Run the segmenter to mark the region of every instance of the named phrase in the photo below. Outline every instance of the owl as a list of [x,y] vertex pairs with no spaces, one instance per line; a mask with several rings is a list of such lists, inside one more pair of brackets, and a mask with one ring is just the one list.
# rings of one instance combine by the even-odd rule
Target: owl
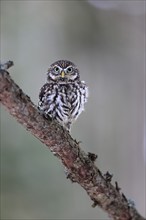
[[84,105],[87,101],[88,95],[88,88],[84,81],[80,81],[80,74],[75,64],[67,60],[60,60],[58,61],[53,63],[50,67],[47,72],[47,82],[41,89],[39,96],[39,100],[38,107],[40,111],[42,111],[45,116],[48,116],[52,118],[52,119],[56,119],[59,123],[69,131],[73,122],[77,119],[80,114],[84,109]]

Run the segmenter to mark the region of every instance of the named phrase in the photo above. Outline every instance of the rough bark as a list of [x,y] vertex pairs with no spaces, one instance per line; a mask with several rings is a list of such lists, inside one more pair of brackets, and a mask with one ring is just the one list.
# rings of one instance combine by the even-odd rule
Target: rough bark
[[6,108],[13,117],[37,138],[49,148],[53,153],[53,154],[59,158],[65,167],[67,172],[67,176],[72,182],[76,182],[82,187],[83,187],[93,202],[93,207],[98,206],[108,213],[109,217],[116,220],[145,220],[138,212],[133,204],[127,199],[123,193],[121,193],[117,183],[116,182],[115,186],[111,184],[112,175],[107,172],[104,176],[101,171],[96,167],[94,163],[97,156],[91,153],[87,154],[83,151],[81,149],[78,142],[72,138],[68,132],[60,125],[57,122],[50,119],[46,119],[37,108],[31,101],[30,99],[19,87],[12,79],[6,69],[13,64],[9,60],[5,65],[1,65],[0,76],[0,101]]

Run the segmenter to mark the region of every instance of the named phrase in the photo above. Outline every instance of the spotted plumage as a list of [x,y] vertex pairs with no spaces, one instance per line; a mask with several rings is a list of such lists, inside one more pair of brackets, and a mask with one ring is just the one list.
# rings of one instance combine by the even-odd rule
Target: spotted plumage
[[47,81],[48,81],[41,89],[39,96],[39,102],[38,107],[45,115],[57,120],[61,124],[68,130],[70,130],[71,125],[77,118],[84,109],[84,105],[87,100],[88,94],[88,88],[84,82],[80,80],[80,76],[79,71],[75,65],[71,62],[66,60],[59,60],[51,65],[47,73]]

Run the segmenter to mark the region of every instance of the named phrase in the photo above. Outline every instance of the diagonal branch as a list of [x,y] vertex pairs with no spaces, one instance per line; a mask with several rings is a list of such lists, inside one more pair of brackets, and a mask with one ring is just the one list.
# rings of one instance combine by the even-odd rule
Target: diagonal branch
[[49,148],[53,153],[56,156],[61,160],[67,171],[67,176],[72,182],[76,182],[82,186],[90,197],[93,202],[94,202],[93,207],[97,205],[107,212],[109,216],[113,219],[117,220],[145,220],[137,211],[132,203],[131,204],[124,195],[120,191],[117,181],[115,186],[111,185],[111,180],[112,176],[108,172],[103,176],[101,172],[94,164],[96,157],[97,156],[91,153],[85,154],[81,149],[78,142],[72,138],[68,132],[60,125],[55,121],[44,118],[37,108],[31,101],[30,99],[19,87],[11,78],[9,74],[6,70],[12,65],[11,60],[4,65],[1,65],[0,74],[0,99],[1,103],[5,106],[11,115],[15,117],[17,121],[21,124],[37,138]]

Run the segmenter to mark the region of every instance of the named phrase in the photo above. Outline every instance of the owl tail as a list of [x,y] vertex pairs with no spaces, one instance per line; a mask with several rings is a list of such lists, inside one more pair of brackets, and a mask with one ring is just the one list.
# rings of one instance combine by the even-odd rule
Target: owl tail
[[65,129],[69,131],[70,134],[71,126],[71,122],[68,122],[64,124],[64,127],[67,128]]

